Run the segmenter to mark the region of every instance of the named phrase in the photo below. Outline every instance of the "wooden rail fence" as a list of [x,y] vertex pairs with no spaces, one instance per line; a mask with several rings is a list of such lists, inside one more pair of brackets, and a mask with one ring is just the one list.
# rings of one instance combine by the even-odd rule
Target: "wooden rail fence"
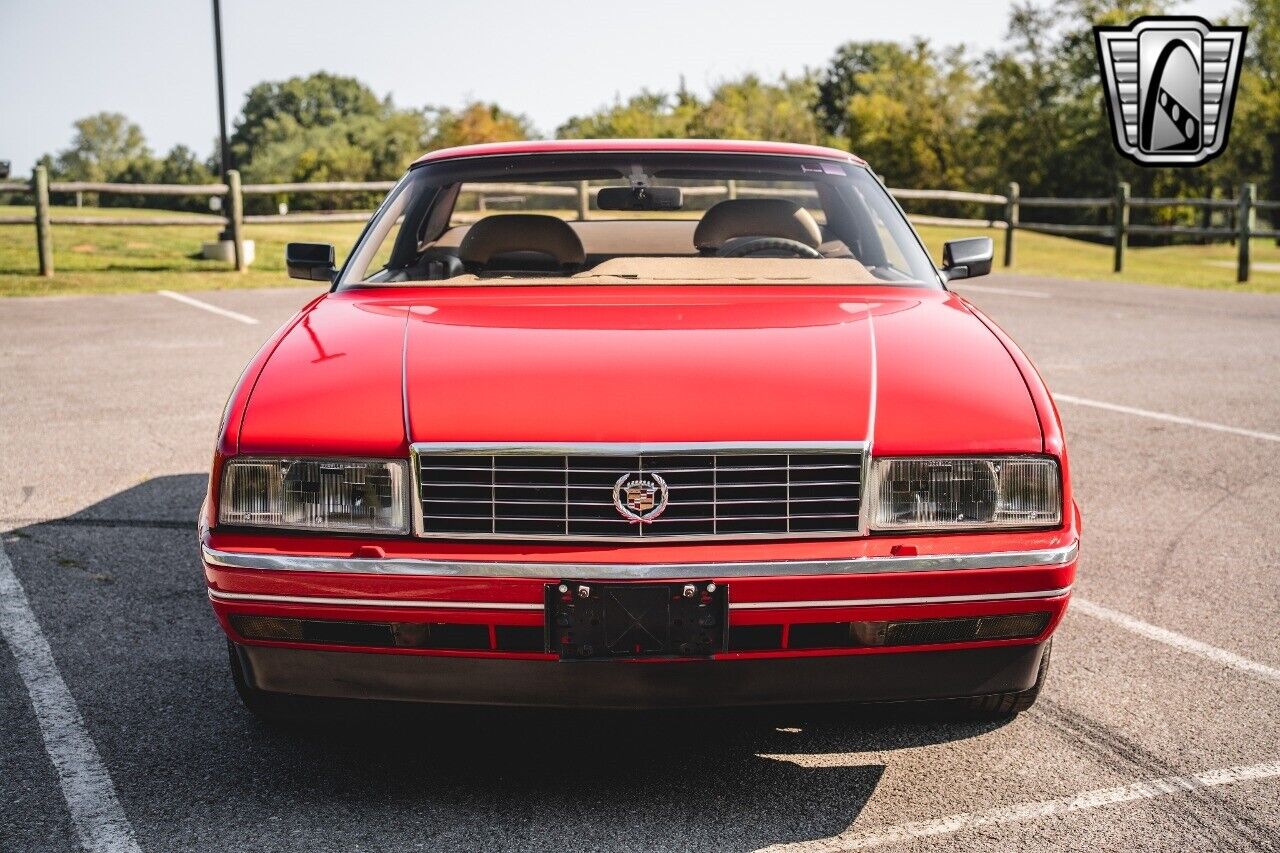
[[[887,188],[896,199],[965,203],[997,208],[991,218],[960,218],[907,214],[912,222],[929,225],[993,227],[1004,231],[1003,266],[1012,267],[1015,259],[1015,233],[1020,230],[1062,235],[1110,238],[1113,245],[1113,270],[1122,273],[1130,235],[1187,236],[1234,241],[1237,247],[1237,282],[1248,282],[1251,269],[1250,238],[1280,238],[1280,201],[1258,199],[1255,184],[1243,183],[1236,198],[1131,198],[1129,184],[1120,182],[1112,198],[1062,198],[1021,196],[1018,183],[1010,183],[1004,195],[944,190]],[[54,275],[51,229],[56,225],[99,226],[217,226],[225,229],[234,245],[235,265],[241,273],[247,269],[244,247],[244,224],[365,222],[370,211],[347,211],[253,215],[243,214],[243,196],[295,193],[389,192],[395,181],[241,184],[239,172],[229,171],[227,182],[199,185],[50,182],[45,167],[37,167],[30,182],[0,180],[0,193],[25,193],[34,196],[34,217],[0,215],[0,225],[35,225],[41,276]],[[86,192],[137,195],[222,197],[226,215],[191,214],[168,217],[107,217],[51,214],[49,194]],[[489,183],[463,186],[478,195],[478,212],[517,196],[553,196],[571,199],[578,219],[588,218],[589,188],[585,180],[574,187],[510,183]],[[1154,225],[1130,223],[1133,208],[1189,208],[1204,211],[1203,221],[1212,222],[1212,211],[1224,211],[1235,223],[1224,226]],[[762,188],[741,188],[732,180],[716,185],[684,187],[684,195],[735,198],[740,194],[761,197],[816,197],[814,191]],[[1023,208],[1061,208],[1109,211],[1109,224],[1075,224],[1026,221],[1022,217]],[[1257,211],[1269,212],[1273,228],[1258,228]]]

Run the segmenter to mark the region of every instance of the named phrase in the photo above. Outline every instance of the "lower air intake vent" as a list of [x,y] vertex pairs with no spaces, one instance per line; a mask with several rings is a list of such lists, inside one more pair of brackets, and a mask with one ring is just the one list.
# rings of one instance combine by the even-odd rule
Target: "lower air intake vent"
[[1027,638],[1039,635],[1047,626],[1051,617],[1049,611],[991,616],[892,622],[882,621],[795,624],[790,627],[788,648],[797,649],[924,645],[947,643]]
[[518,626],[496,626],[495,630],[496,644],[497,649],[501,651],[528,652],[546,652],[546,640],[544,627]]
[[782,648],[782,625],[747,625],[745,626],[730,626],[728,630],[727,647],[729,651],[752,651],[775,650]]
[[231,615],[229,619],[234,630],[247,640],[299,642],[320,644],[369,647],[473,650],[486,650],[490,648],[488,626],[483,624],[423,623],[392,623],[299,619],[259,616]]

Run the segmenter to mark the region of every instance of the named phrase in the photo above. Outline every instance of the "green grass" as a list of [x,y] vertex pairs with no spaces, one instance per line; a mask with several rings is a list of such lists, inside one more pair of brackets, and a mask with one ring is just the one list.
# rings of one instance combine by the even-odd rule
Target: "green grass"
[[[284,245],[290,241],[334,242],[342,253],[352,246],[362,227],[360,223],[253,225],[246,227],[246,236],[256,241],[255,261],[247,274],[237,274],[226,263],[198,258],[202,243],[216,239],[219,228],[211,225],[173,226],[53,226],[55,277],[48,279],[39,277],[34,225],[0,225],[0,295],[34,295],[259,287],[289,284],[284,265]],[[170,212],[128,209],[55,208],[52,215],[103,216],[176,216]],[[0,206],[0,216],[30,215],[30,208]]]
[[[284,271],[284,244],[291,241],[329,242],[337,245],[340,257],[352,246],[361,228],[360,223],[250,225],[246,236],[256,241],[256,259],[250,272],[240,276],[223,263],[198,258],[201,243],[216,238],[216,226],[53,226],[55,275],[51,280],[38,277],[34,227],[30,225],[0,225],[0,296],[264,287],[291,284]],[[1017,232],[1015,273],[1099,280],[1132,281],[1183,286],[1280,293],[1280,271],[1253,270],[1253,280],[1245,286],[1234,283],[1236,248],[1227,244],[1130,248],[1124,274],[1111,273],[1112,247],[1057,236]],[[984,234],[994,237],[999,260],[1005,235],[997,230],[920,227],[921,234],[937,260],[944,240]],[[54,215],[107,216],[175,216],[171,212],[129,209],[55,208]],[[1280,265],[1280,248],[1271,240],[1255,240],[1252,247],[1254,261]],[[0,216],[31,215],[31,207],[0,207]]]
[[[1273,239],[1254,239],[1250,247],[1254,263],[1249,284],[1236,284],[1237,247],[1224,242],[1207,245],[1188,245],[1141,247],[1130,246],[1125,256],[1125,271],[1118,274],[1112,272],[1113,248],[1110,244],[1097,244],[1069,238],[1017,230],[1015,234],[1015,264],[1010,271],[1014,273],[1105,281],[1120,281],[1254,292],[1280,293],[1280,251]],[[996,272],[1006,271],[1001,265],[1005,235],[1004,231],[925,226],[918,229],[936,261],[940,262],[942,243],[963,236],[991,235],[996,245]],[[1272,270],[1259,269],[1258,264],[1272,264]]]

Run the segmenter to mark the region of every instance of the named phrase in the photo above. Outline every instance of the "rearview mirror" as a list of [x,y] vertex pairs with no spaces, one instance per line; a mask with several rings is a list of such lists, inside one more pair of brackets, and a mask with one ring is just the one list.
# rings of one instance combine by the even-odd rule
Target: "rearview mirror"
[[286,245],[286,264],[289,277],[306,280],[332,282],[337,275],[334,246],[327,244],[294,242]]
[[973,237],[950,241],[944,243],[942,272],[947,281],[988,275],[991,271],[994,254],[994,243],[990,237]]
[[670,211],[681,210],[683,203],[682,190],[678,187],[603,187],[596,194],[596,207],[601,210],[638,211]]

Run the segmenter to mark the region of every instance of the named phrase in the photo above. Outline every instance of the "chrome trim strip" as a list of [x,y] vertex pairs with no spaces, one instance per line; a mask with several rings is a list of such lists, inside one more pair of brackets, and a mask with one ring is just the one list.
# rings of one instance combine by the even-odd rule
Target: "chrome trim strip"
[[202,557],[207,564],[220,567],[286,571],[449,577],[507,577],[558,580],[666,579],[861,574],[887,572],[920,572],[1066,565],[1076,559],[1079,543],[1074,541],[1066,546],[1040,550],[898,557],[891,556],[828,560],[767,561],[755,562],[648,564],[466,561],[399,558],[340,558],[222,551],[201,543]]
[[[406,442],[412,443],[412,434],[410,416],[410,408],[408,388],[408,342],[412,316],[412,308],[406,308],[404,328],[402,339],[401,368],[401,378],[402,410]],[[415,501],[418,496],[415,473],[413,480],[415,487]]]
[[526,534],[499,534],[492,532],[464,532],[426,533],[424,528],[418,458],[419,454],[484,455],[527,455],[622,456],[648,454],[705,454],[709,452],[815,454],[857,451],[861,453],[859,497],[859,528],[853,535],[864,536],[867,531],[863,506],[871,448],[867,441],[831,441],[763,441],[602,443],[558,442],[527,444],[515,442],[416,442],[410,444],[411,481],[414,490],[412,523],[414,535],[419,538],[464,541],[478,540],[512,542],[601,542],[620,543],[749,541],[755,539],[828,539],[848,536],[849,532],[818,531],[789,533],[655,534],[636,536],[569,535],[556,533]]
[[853,530],[844,532],[742,533],[662,535],[658,534],[647,534],[643,536],[618,535],[614,536],[547,534],[496,534],[489,532],[462,533],[458,532],[418,534],[420,539],[445,541],[480,541],[513,544],[569,544],[590,543],[645,544],[695,543],[714,544],[765,540],[780,541],[838,539],[860,536],[859,532]]
[[878,398],[878,356],[873,315],[870,304],[866,308],[870,352],[869,357],[870,379],[868,420],[859,476],[859,536],[867,536],[870,532],[872,515],[868,507],[872,502],[868,490],[870,479],[870,471],[873,464],[872,454]]
[[878,399],[878,353],[874,321],[874,315],[868,303],[866,310],[868,329],[869,355],[869,374],[870,378],[868,420],[865,443],[868,450],[873,446]]
[[727,442],[671,442],[603,443],[558,442],[530,444],[514,442],[415,442],[410,447],[417,453],[475,455],[514,454],[525,455],[538,454],[561,455],[636,455],[644,453],[673,454],[685,452],[696,454],[712,451],[777,453],[785,451],[822,453],[860,450],[866,447],[865,441],[731,441]]
[[[241,601],[342,606],[364,606],[403,607],[423,609],[513,610],[524,611],[543,611],[545,605],[534,603],[472,602],[318,597],[235,593],[208,590],[208,596],[215,601]],[[790,609],[930,604],[1057,598],[1067,594],[1072,589],[1068,587],[1052,590],[1006,593],[866,599],[786,601],[730,603],[730,610]]]
[[208,594],[213,601],[247,601],[292,604],[309,604],[320,605],[406,607],[425,609],[507,610],[532,611],[542,611],[545,605],[529,603],[437,601],[394,599],[379,599],[295,596],[264,594],[230,593],[209,589]]
[[1071,589],[1071,585],[1060,589],[1037,591],[1006,593],[868,599],[821,600],[729,603],[730,610],[793,609],[824,607],[848,607],[976,602],[1049,598],[1055,598],[1067,594]]

